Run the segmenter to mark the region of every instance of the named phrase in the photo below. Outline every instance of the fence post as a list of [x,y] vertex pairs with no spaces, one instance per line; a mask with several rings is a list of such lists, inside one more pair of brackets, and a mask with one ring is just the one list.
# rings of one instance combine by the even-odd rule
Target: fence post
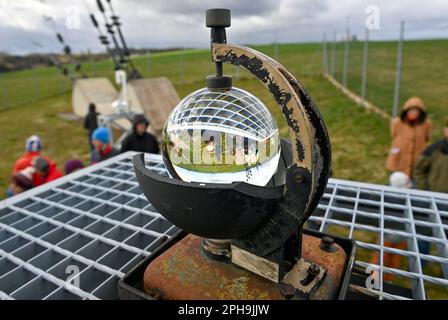
[[327,43],[326,34],[324,33],[323,41],[322,48],[323,46],[322,59],[322,64],[323,72],[324,74],[328,74],[328,65],[327,48]]
[[367,27],[365,30],[365,36],[364,47],[363,56],[362,75],[361,93],[361,97],[364,103],[365,100],[366,94],[366,92],[367,74],[368,60],[368,50],[369,34],[369,30]]
[[32,72],[32,77],[34,89],[33,87],[33,97],[34,101],[37,101],[39,98],[39,82],[36,76],[36,68],[34,67],[33,66],[31,70]]
[[0,111],[2,109],[7,109],[11,107],[10,95],[9,95],[7,79],[5,77],[4,73],[0,73],[0,77],[1,81],[0,80],[0,85],[2,88],[2,96],[1,103],[2,107],[0,107]]
[[91,52],[90,54],[90,58],[91,68],[93,75],[93,77],[96,77],[96,64],[93,56]]
[[277,61],[279,61],[279,47],[277,39],[277,37],[274,44],[274,59]]
[[182,85],[184,82],[184,52],[185,48],[183,46],[180,54],[179,57],[179,81]]
[[393,107],[393,111],[392,113],[393,117],[396,117],[398,113],[398,108],[400,92],[401,70],[402,72],[402,53],[403,49],[404,31],[404,21],[401,21],[400,26],[400,36],[398,44],[397,53],[396,74],[395,81],[394,94]]
[[148,51],[147,64],[147,72],[148,76],[146,77],[150,78],[151,76],[151,53],[152,52]]
[[331,51],[331,55],[330,70],[331,75],[334,79],[335,75],[335,57],[336,37],[336,33],[334,30],[333,35],[333,39]]
[[65,81],[68,79],[64,76],[59,72],[58,71],[55,75],[57,79],[56,80],[59,84],[60,96],[64,95],[65,91]]
[[347,87],[347,83],[348,65],[349,52],[350,36],[350,21],[349,17],[347,17],[347,21],[346,38],[344,52],[343,75],[342,73],[342,83],[344,87]]

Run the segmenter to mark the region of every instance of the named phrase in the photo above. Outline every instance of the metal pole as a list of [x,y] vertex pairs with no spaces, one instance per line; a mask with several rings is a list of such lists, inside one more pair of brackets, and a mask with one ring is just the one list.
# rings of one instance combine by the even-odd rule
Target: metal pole
[[400,90],[401,73],[402,69],[402,57],[403,51],[404,29],[404,21],[401,21],[400,26],[400,36],[398,44],[397,53],[396,74],[394,91],[393,110],[392,115],[393,113],[393,117],[396,117],[398,113],[398,109]]
[[322,62],[323,72],[324,74],[328,74],[328,65],[327,48],[327,43],[326,34],[324,33],[323,41],[323,45]]
[[183,47],[179,56],[179,81],[180,83],[184,83],[184,51],[184,47]]
[[348,65],[349,52],[350,34],[350,19],[351,18],[347,17],[347,24],[346,37],[344,53],[343,73],[342,76],[342,83],[344,87],[347,87],[347,83]]
[[151,75],[151,53],[149,50],[148,54],[147,63],[147,67],[148,79]]
[[240,66],[237,66],[236,69],[236,76],[235,74],[236,80],[240,80]]
[[93,55],[92,54],[91,52],[90,54],[90,58],[92,73],[93,73],[93,77],[96,77],[96,66]]
[[331,75],[334,79],[335,75],[335,58],[336,40],[336,33],[334,30],[333,35],[333,39],[331,51],[331,60],[330,69]]
[[34,96],[33,95],[34,101],[36,101],[38,100],[39,92],[39,82],[36,76],[36,69],[34,68],[32,68],[32,77],[34,86],[33,90]]
[[274,52],[275,60],[278,61],[279,61],[279,46],[277,40],[276,38],[276,40],[274,50],[275,50]]
[[365,35],[364,48],[363,57],[362,76],[361,95],[362,100],[365,101],[366,93],[367,74],[368,60],[368,51],[369,33],[369,29],[365,28]]
[[0,107],[0,111],[2,109],[7,109],[11,107],[11,102],[8,89],[8,85],[7,80],[4,75],[4,73],[0,73],[0,77],[2,81],[0,83],[1,83],[2,91],[2,106]]

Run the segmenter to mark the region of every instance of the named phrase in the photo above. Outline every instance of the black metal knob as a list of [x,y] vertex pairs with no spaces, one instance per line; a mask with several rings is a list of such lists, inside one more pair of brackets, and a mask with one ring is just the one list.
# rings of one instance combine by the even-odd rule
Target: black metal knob
[[320,249],[326,252],[332,253],[335,252],[334,241],[334,240],[332,237],[328,236],[323,236],[321,240],[320,247]]
[[210,9],[206,11],[206,25],[207,27],[216,28],[223,28],[230,27],[231,25],[231,11],[228,9]]
[[307,276],[302,280],[300,282],[303,286],[307,286],[319,275],[320,271],[320,267],[315,263],[311,263],[308,269],[307,270]]

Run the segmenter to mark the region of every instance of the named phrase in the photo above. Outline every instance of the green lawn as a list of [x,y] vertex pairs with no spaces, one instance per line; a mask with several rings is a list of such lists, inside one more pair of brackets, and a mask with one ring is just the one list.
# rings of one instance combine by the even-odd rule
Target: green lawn
[[[60,168],[70,157],[78,157],[85,161],[88,157],[87,137],[80,123],[63,120],[57,114],[71,111],[70,83],[61,77],[54,68],[43,68],[0,75],[0,85],[4,89],[0,94],[0,145],[0,199],[5,193],[13,162],[23,152],[25,139],[32,134],[39,134],[44,140],[44,153],[54,159]],[[286,44],[279,47],[280,61],[306,86],[319,107],[329,130],[333,153],[333,176],[338,178],[386,184],[389,173],[383,168],[389,146],[389,123],[379,116],[366,112],[333,87],[321,74],[322,68],[321,44]],[[444,104],[448,99],[448,71],[442,63],[446,56],[448,40],[432,41],[406,42],[404,48],[404,64],[401,103],[410,95],[419,95],[425,100],[435,125],[435,135],[439,138],[444,115],[448,115],[448,109]],[[213,66],[209,61],[209,52],[205,50],[180,52],[172,52],[136,57],[135,63],[145,76],[167,76],[173,83],[180,97],[204,86],[205,76],[213,71]],[[369,81],[367,89],[367,98],[390,113],[392,102],[396,43],[388,42],[370,43]],[[241,70],[239,79],[234,78],[234,85],[253,93],[266,103],[278,122],[281,136],[287,136],[287,130],[280,111],[267,91],[258,81]],[[362,43],[354,43],[351,47],[350,55],[352,62],[349,75],[349,86],[357,93],[360,86]],[[112,78],[113,74],[110,60],[84,66],[86,71],[97,76],[104,75]],[[255,48],[273,57],[274,50],[273,46],[260,46]],[[236,76],[236,69],[232,66],[225,66],[225,72]],[[342,62],[342,45],[338,45],[338,61]],[[340,70],[342,65],[338,64],[336,78],[340,80]],[[434,290],[434,297],[447,297]],[[6,92],[10,100],[9,105],[5,104]]]
[[[426,41],[405,41],[403,47],[403,55],[400,98],[400,108],[407,98],[415,95],[422,97],[435,124],[435,134],[440,137],[443,116],[448,116],[448,75],[447,62],[448,40],[428,40]],[[365,98],[392,115],[395,75],[397,42],[369,42],[368,76],[366,94]],[[361,83],[363,48],[363,41],[350,44],[348,76],[348,87],[360,95]],[[344,44],[340,43],[336,47],[336,71],[335,78],[342,83],[342,76]]]
[[[332,87],[321,75],[321,44],[292,44],[280,46],[280,61],[304,83],[321,109],[329,129],[333,148],[334,177],[380,183],[387,183],[387,173],[382,169],[388,146],[388,123],[382,119],[365,112]],[[0,132],[2,136],[0,152],[0,194],[4,194],[10,174],[10,169],[14,160],[22,153],[25,137],[35,133],[43,136],[46,154],[55,159],[60,167],[69,157],[76,156],[87,159],[86,135],[79,123],[61,119],[57,113],[71,111],[69,91],[56,92],[43,99],[33,99],[34,83],[29,73],[37,72],[41,75],[43,83],[48,79],[62,79],[53,68],[43,68],[36,71],[28,70],[15,73],[3,74],[3,80],[10,84],[19,83],[22,87],[28,86],[27,91],[17,87],[13,94],[33,102],[18,105],[0,112]],[[171,79],[181,97],[205,85],[204,77],[213,71],[213,66],[209,61],[209,52],[204,50],[177,53],[162,53],[134,58],[136,66],[146,75],[157,76],[165,75]],[[280,135],[287,137],[287,129],[283,121],[281,113],[268,92],[258,81],[241,69],[239,79],[236,79],[236,67],[226,65],[225,72],[234,75],[234,84],[259,96],[268,106],[279,123]],[[95,69],[96,75],[103,74],[112,78],[113,74],[110,61],[102,61],[92,66],[87,63],[84,67],[87,71]],[[271,46],[261,46],[256,48],[272,56],[275,49]]]
[[[79,124],[60,119],[58,113],[71,111],[70,82],[59,74],[55,68],[38,68],[31,70],[1,74],[0,117],[0,132],[3,138],[0,142],[0,194],[4,194],[13,161],[22,153],[25,138],[35,132],[44,138],[45,152],[62,166],[64,161],[72,155],[87,159],[86,135]],[[279,46],[279,60],[304,83],[316,101],[322,112],[329,129],[333,150],[333,171],[335,177],[379,183],[387,183],[387,174],[383,167],[389,143],[387,120],[365,112],[332,87],[321,75],[322,65],[321,44],[311,43],[307,44],[285,44]],[[448,46],[448,41],[444,40],[405,42],[404,49],[403,76],[401,103],[410,95],[420,95],[426,103],[431,117],[435,123],[435,136],[439,138],[444,116],[447,112],[443,102],[448,101],[448,69],[440,67]],[[207,50],[187,50],[182,52],[170,52],[134,57],[134,63],[145,76],[168,76],[181,97],[205,85],[204,77],[214,70]],[[393,93],[396,42],[370,42],[369,78],[367,93],[369,100],[390,112]],[[232,66],[225,66],[225,72],[234,76],[234,84],[259,96],[270,108],[279,125],[281,136],[287,136],[287,130],[281,115],[269,93],[262,85],[243,70],[239,72],[240,78],[236,80],[237,70]],[[350,52],[349,87],[356,91],[359,86],[361,72],[362,42],[351,43]],[[84,64],[84,71],[90,75],[114,77],[110,60]],[[336,78],[340,79],[342,64],[343,44],[337,44],[337,55]],[[275,47],[268,45],[255,48],[273,57]]]

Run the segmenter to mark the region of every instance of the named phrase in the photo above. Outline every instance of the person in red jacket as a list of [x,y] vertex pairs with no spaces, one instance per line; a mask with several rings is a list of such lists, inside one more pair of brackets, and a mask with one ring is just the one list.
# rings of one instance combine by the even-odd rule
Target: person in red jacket
[[9,190],[10,190],[8,197],[16,195],[33,188],[33,176],[35,172],[35,171],[34,167],[29,167],[25,169],[24,169],[19,172],[17,172],[12,176]]
[[36,135],[32,135],[34,136],[30,136],[26,141],[26,143],[25,150],[26,148],[26,153],[22,155],[19,159],[17,159],[13,167],[13,171],[12,173],[14,174],[31,166],[32,164],[33,159],[37,156],[39,156],[42,149],[42,142],[40,138]]
[[42,157],[37,157],[33,159],[33,166],[36,170],[33,182],[33,186],[38,186],[49,182],[58,179],[64,175],[57,169],[56,165],[53,161],[46,159]]

